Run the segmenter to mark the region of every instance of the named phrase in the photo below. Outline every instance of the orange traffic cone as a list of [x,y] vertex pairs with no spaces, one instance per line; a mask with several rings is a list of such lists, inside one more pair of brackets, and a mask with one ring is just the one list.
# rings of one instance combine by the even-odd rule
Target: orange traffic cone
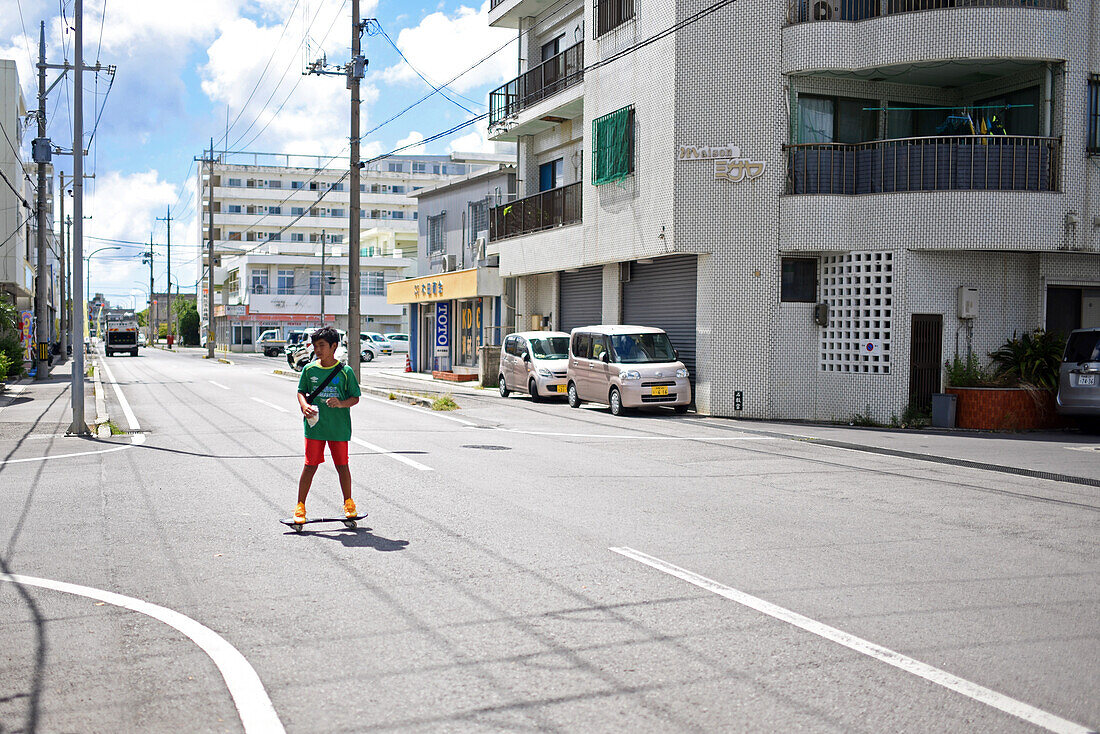
[[404,372],[409,373],[413,371],[411,364],[410,355],[406,353],[406,363],[405,367]]

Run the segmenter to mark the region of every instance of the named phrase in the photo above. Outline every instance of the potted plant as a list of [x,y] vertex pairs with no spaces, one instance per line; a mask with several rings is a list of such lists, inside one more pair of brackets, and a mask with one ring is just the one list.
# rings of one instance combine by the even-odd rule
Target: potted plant
[[956,395],[956,427],[994,430],[1022,430],[1054,427],[1060,424],[1055,409],[1054,392],[1057,388],[1059,367],[1065,339],[1058,333],[1051,334],[1041,330],[1014,336],[989,355],[991,363],[984,367],[974,355],[968,355],[964,361],[957,358],[947,364],[947,393]]

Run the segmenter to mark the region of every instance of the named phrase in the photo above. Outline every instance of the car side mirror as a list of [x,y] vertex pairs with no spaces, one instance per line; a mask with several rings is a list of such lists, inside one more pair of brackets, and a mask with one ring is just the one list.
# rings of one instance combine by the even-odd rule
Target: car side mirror
[[609,354],[606,352],[602,352],[599,357],[599,361],[600,361],[604,363],[608,363],[609,361]]
[[679,360],[680,356],[678,350],[676,349],[674,349],[674,358],[678,360]]
[[529,353],[525,352],[522,358],[524,362],[529,363],[531,360]]

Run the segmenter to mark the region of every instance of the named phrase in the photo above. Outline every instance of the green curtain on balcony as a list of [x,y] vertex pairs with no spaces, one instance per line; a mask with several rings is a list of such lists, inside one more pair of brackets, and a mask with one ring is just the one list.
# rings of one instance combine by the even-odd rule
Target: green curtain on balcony
[[592,182],[594,186],[615,182],[624,178],[633,171],[633,143],[634,131],[633,127],[634,111],[633,107],[625,107],[593,121],[593,147]]

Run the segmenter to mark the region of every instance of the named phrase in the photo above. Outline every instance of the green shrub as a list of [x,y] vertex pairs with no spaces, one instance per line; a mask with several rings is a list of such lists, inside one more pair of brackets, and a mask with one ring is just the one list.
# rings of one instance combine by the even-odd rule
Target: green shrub
[[459,409],[459,407],[450,394],[446,394],[435,399],[432,403],[431,408],[435,411],[449,411]]
[[1057,390],[1061,360],[1065,347],[1065,337],[1059,332],[1048,333],[1040,328],[1033,332],[1021,334],[1018,338],[1015,334],[998,349],[990,354],[997,378],[1023,386],[1031,386],[1048,390]]
[[984,368],[976,356],[972,354],[967,354],[965,361],[957,357],[945,363],[946,368],[947,386],[952,387],[992,387],[996,381],[988,369]]
[[10,334],[0,338],[0,354],[4,355],[8,364],[4,374],[10,377],[18,377],[22,375],[23,371],[23,363],[24,349],[17,336]]
[[9,357],[5,353],[0,353],[0,380],[7,376],[12,363]]

